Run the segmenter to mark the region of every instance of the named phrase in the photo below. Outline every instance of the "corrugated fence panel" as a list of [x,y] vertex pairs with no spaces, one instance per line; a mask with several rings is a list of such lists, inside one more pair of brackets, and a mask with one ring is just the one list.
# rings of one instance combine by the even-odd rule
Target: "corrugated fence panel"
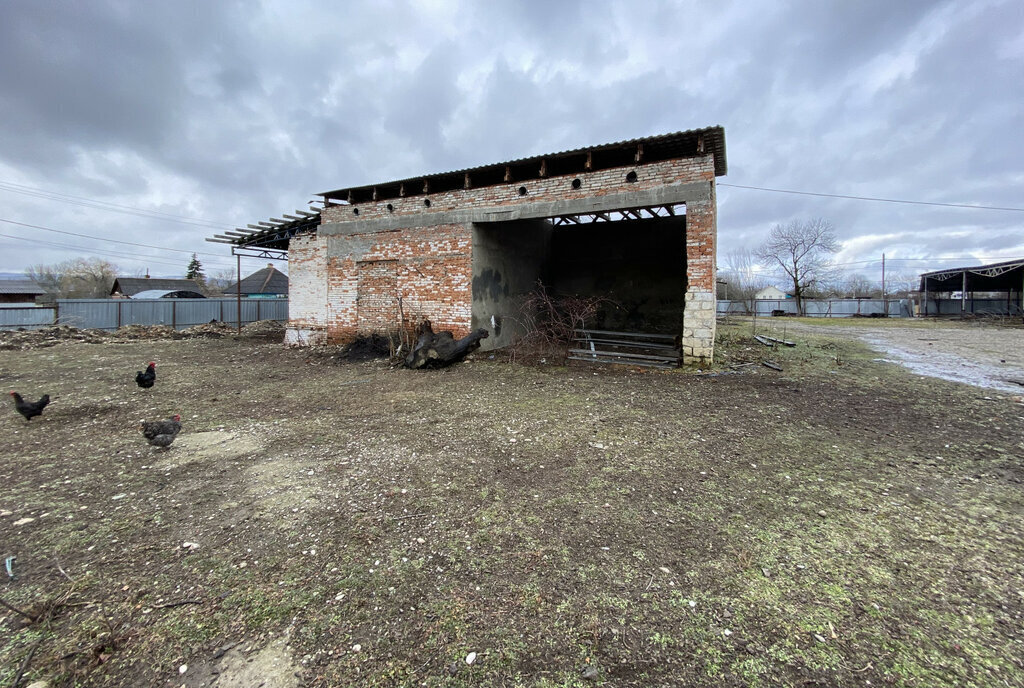
[[57,299],[57,324],[86,329],[116,329],[118,325],[117,301],[109,299]]
[[174,326],[174,311],[176,307],[173,299],[158,299],[150,300],[120,299],[116,301],[121,309],[120,326],[135,325],[161,325]]
[[17,306],[13,307],[0,307],[0,329],[11,329],[22,328],[31,329],[53,325],[55,312],[53,308],[29,306]]
[[[181,329],[215,321],[237,325],[238,305],[236,299],[78,299],[58,300],[58,314],[59,324],[86,329],[99,329],[112,330],[124,325],[166,325]],[[288,317],[288,299],[243,299],[241,303],[242,325],[260,320],[286,321]],[[0,312],[0,327],[4,321]]]
[[[1017,315],[1021,314],[1021,308],[1015,299],[1008,302],[1006,298],[1000,299],[967,299],[964,312],[969,314],[1002,315]],[[928,298],[928,315],[960,315],[962,306],[960,299],[936,299]]]
[[[807,299],[803,301],[804,313],[805,317],[836,317],[869,316],[882,313],[888,310],[889,317],[911,317],[911,309],[909,300],[887,299]],[[781,300],[731,301],[719,300],[717,306],[717,315],[738,314],[751,314],[755,308],[758,316],[769,317],[780,312],[789,315],[797,315],[796,302],[792,299]]]
[[201,299],[183,299],[176,304],[177,309],[176,316],[176,327],[183,328],[208,323],[212,320],[220,321],[221,317],[219,300]]

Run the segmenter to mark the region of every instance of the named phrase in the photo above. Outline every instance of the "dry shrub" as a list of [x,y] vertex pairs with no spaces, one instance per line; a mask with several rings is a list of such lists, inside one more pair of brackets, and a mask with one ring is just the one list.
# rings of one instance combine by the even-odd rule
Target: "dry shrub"
[[549,357],[564,362],[573,343],[576,330],[585,328],[602,307],[614,303],[604,297],[554,296],[548,292],[544,284],[538,280],[537,289],[525,295],[519,304],[516,319],[521,332],[507,349],[510,361],[531,361]]

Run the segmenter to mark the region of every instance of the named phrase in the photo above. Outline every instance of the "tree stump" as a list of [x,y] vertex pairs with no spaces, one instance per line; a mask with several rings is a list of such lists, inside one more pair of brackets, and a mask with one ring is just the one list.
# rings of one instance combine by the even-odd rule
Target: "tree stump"
[[487,330],[482,328],[458,340],[454,339],[453,334],[449,331],[435,333],[429,320],[425,320],[419,327],[417,340],[413,348],[405,359],[405,366],[412,369],[433,368],[441,368],[463,360],[465,356],[479,348],[481,340],[490,336]]

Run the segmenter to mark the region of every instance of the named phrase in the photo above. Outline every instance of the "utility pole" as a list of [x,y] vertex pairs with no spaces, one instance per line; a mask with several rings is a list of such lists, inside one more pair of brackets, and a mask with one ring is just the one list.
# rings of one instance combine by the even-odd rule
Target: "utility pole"
[[883,252],[882,257],[881,286],[881,292],[882,296],[884,317],[888,317],[888,306],[886,298],[885,266],[885,255]]

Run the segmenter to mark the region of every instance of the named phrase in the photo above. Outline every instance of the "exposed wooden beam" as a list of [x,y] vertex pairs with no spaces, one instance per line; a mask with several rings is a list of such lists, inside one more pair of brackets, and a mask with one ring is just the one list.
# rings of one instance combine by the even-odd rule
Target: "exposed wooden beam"
[[227,240],[212,238],[206,238],[205,241],[213,243],[228,244],[234,244],[235,242]]
[[303,211],[298,209],[294,212],[299,215],[306,217],[313,217],[317,214],[316,213]]
[[643,143],[639,143],[637,146],[637,150],[635,154],[635,162],[638,163],[642,162],[643,156]]
[[585,171],[591,171],[593,168],[592,151],[588,151],[586,155],[586,159],[584,167]]
[[279,225],[269,222],[265,221],[261,221],[257,223],[264,227],[273,229],[277,227]]
[[247,227],[257,230],[262,231],[264,231],[266,228],[262,226],[253,224],[248,224]]
[[257,232],[253,230],[239,227],[235,227],[235,231],[241,232],[249,234],[256,234]]
[[399,196],[401,197],[405,197],[406,195],[405,185],[406,184],[402,183],[399,188]]
[[288,219],[291,220],[301,220],[304,218],[302,217],[297,215],[287,214],[283,214],[283,217]]
[[700,154],[704,154],[705,150],[705,142],[704,135],[700,134],[698,137],[697,146],[697,152]]
[[547,169],[546,159],[542,158],[541,165],[539,171],[539,176],[542,178],[546,178],[548,174]]
[[277,224],[280,225],[288,224],[288,221],[283,219],[271,217],[269,221]]
[[508,183],[512,181],[512,175],[510,166],[505,166],[504,182]]
[[372,200],[376,202],[378,199],[378,191],[376,187],[373,187],[372,194]]
[[467,172],[464,175],[463,189],[472,189],[472,184],[470,176]]
[[352,191],[350,190],[347,195],[347,203],[350,204],[350,205],[354,203],[354,195]]
[[423,185],[423,193],[425,194],[429,194],[430,192],[430,185],[429,180],[424,180]]

